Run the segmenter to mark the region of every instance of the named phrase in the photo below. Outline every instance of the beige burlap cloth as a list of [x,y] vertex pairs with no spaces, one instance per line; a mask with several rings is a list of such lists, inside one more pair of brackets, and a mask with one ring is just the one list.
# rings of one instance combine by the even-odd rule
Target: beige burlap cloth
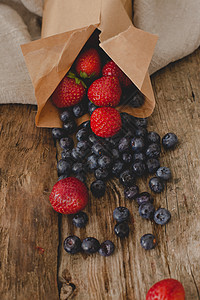
[[[20,45],[40,37],[40,30],[43,2],[43,0],[0,0],[0,95],[0,103],[13,103],[36,104],[33,87],[21,52]],[[169,63],[185,56],[189,54],[199,47],[200,43],[200,20],[199,16],[200,8],[200,0],[167,0],[134,0],[134,22],[135,26],[149,32],[159,35],[159,39],[155,51],[150,67],[150,74],[165,66]]]

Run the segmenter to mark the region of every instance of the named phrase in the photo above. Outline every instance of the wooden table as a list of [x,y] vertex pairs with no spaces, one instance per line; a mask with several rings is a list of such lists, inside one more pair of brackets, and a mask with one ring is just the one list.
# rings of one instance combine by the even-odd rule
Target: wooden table
[[[83,300],[104,299],[120,299],[143,300],[148,289],[156,282],[164,278],[172,277],[181,281],[185,288],[187,300],[200,300],[200,190],[199,186],[200,176],[199,158],[200,148],[200,109],[199,105],[200,93],[200,49],[182,60],[175,63],[156,73],[152,78],[152,82],[157,103],[155,111],[149,119],[149,130],[156,130],[161,136],[170,131],[176,133],[180,141],[179,147],[172,151],[161,154],[161,164],[170,167],[173,173],[173,179],[168,183],[163,194],[155,196],[155,205],[168,208],[172,214],[172,218],[169,224],[163,227],[154,224],[139,217],[136,203],[124,200],[123,191],[117,180],[110,180],[105,197],[100,199],[90,198],[90,202],[86,209],[89,215],[89,223],[85,229],[76,229],[72,226],[71,217],[58,215],[50,206],[48,197],[54,184],[57,180],[56,164],[59,157],[59,147],[55,146],[52,139],[50,129],[35,128],[34,121],[36,107],[19,105],[0,105],[1,114],[0,135],[1,150],[0,163],[0,181],[1,185],[0,208],[0,299],[5,300],[23,299],[52,300],[60,299],[79,299]],[[116,252],[112,257],[104,258],[97,254],[89,256],[81,254],[72,256],[68,255],[63,249],[63,241],[70,234],[76,234],[82,239],[87,236],[94,236],[102,242],[106,239],[112,239],[116,246]],[[113,209],[121,204],[127,206],[131,212],[131,231],[129,237],[123,241],[117,238],[113,233],[114,222],[112,216]],[[146,233],[154,233],[159,241],[156,249],[148,252],[140,247],[140,237]],[[148,179],[139,181],[140,191],[149,191],[148,184]]]

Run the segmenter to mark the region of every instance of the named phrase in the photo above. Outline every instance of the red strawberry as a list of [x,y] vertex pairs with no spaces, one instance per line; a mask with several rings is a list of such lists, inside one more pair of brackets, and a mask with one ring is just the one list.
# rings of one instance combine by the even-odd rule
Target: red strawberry
[[[59,84],[52,95],[52,100],[55,105],[60,108],[73,106],[80,102],[84,97],[86,93],[86,88],[85,90],[84,84],[80,79],[76,78],[73,74],[69,73],[68,75],[64,77],[62,81]],[[71,77],[73,78],[69,78],[69,76]]]
[[100,57],[98,53],[94,48],[89,48],[91,49],[86,50],[78,56],[76,63],[76,66],[75,66],[77,74],[81,77],[84,78],[98,77],[100,73],[101,69],[101,64]]
[[131,85],[132,83],[132,82],[127,76],[117,65],[114,61],[110,61],[103,67],[102,71],[102,75],[105,76],[116,76],[119,80],[120,83],[122,87],[126,87]]
[[182,285],[178,280],[172,279],[165,279],[163,280],[162,280],[153,285],[149,290],[146,296],[146,300],[184,300],[185,298],[185,293],[184,289]]
[[106,138],[106,137],[110,137],[114,135],[120,130],[122,125],[120,113],[114,108],[110,107],[102,107],[98,108],[92,113],[90,121],[91,128],[94,133],[98,136]]
[[119,81],[116,76],[106,76],[98,79],[94,81],[91,85],[88,90],[88,97],[91,102],[98,106],[110,106],[114,107],[118,105],[120,101],[122,91],[120,86]]
[[81,210],[84,209],[88,202],[88,191],[84,183],[79,180],[79,179],[72,177],[67,177],[67,178],[59,180],[54,186],[50,195],[49,199],[52,206],[57,212],[64,214],[72,214],[76,213]]

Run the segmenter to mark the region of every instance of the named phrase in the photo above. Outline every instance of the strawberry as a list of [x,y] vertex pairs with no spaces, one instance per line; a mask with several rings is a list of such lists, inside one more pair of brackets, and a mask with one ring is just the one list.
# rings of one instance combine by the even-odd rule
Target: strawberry
[[52,206],[57,212],[64,214],[72,214],[76,213],[81,210],[84,209],[88,202],[88,191],[84,183],[79,180],[79,179],[72,177],[67,177],[67,178],[59,180],[54,186],[50,195],[49,199]]
[[119,81],[116,76],[106,76],[98,79],[93,82],[90,86],[88,90],[88,97],[91,102],[98,106],[110,106],[114,107],[118,105],[119,104],[122,92]]
[[55,105],[60,108],[73,106],[80,102],[84,97],[86,93],[85,85],[80,79],[76,78],[74,74],[70,73],[64,77],[55,90],[52,95],[52,100]]
[[146,300],[184,300],[185,298],[185,293],[184,289],[182,285],[178,280],[172,279],[165,279],[163,280],[162,280],[153,285],[149,290],[146,296]]
[[92,48],[91,48],[87,50],[86,50],[79,55],[76,62],[75,68],[78,75],[83,78],[99,77],[101,69],[101,64],[100,57],[96,49]]
[[132,82],[127,76],[117,65],[114,61],[110,61],[105,65],[104,66],[102,70],[102,75],[105,76],[116,76],[119,80],[120,83],[122,87],[126,87],[131,85],[132,83]]
[[120,113],[114,108],[110,107],[100,107],[95,110],[92,114],[90,121],[91,128],[92,130],[96,135],[104,138],[113,136],[114,135],[120,130],[122,125]]

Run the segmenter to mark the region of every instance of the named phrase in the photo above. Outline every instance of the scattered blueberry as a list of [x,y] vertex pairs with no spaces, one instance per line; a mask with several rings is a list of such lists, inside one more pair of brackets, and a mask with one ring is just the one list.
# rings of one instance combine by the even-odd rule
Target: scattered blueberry
[[85,253],[90,254],[94,253],[98,251],[100,247],[100,243],[99,242],[96,238],[90,237],[85,238],[82,242],[81,247]]
[[148,133],[146,128],[142,127],[138,127],[135,131],[135,136],[137,137],[141,137],[145,139],[147,135],[147,133]]
[[60,139],[66,136],[67,136],[67,135],[66,131],[62,128],[54,128],[53,127],[52,132],[53,139]]
[[69,253],[71,254],[75,254],[79,252],[81,249],[81,241],[78,236],[72,235],[74,236],[68,236],[64,241],[64,250]]
[[137,153],[139,152],[143,152],[145,149],[145,140],[141,137],[133,137],[131,140],[131,145],[133,152]]
[[60,115],[60,118],[63,123],[65,123],[73,119],[73,115],[71,111],[72,110],[67,110],[63,111]]
[[81,160],[81,156],[80,158],[78,151],[77,152],[77,148],[73,148],[71,152],[71,157],[72,157],[74,161],[78,161]]
[[122,160],[125,164],[130,165],[130,164],[133,160],[133,157],[131,153],[127,153],[126,152],[122,153]]
[[128,208],[124,207],[120,207],[122,206],[115,208],[113,212],[113,218],[118,222],[116,223],[120,223],[128,220],[130,215],[130,212]]
[[163,136],[162,140],[162,144],[165,149],[172,149],[176,146],[178,142],[178,138],[177,137],[174,133],[167,133],[167,134]]
[[96,178],[97,179],[104,180],[108,179],[108,178],[110,174],[108,170],[100,168],[97,168],[94,172],[94,174]]
[[153,203],[153,197],[147,192],[143,192],[139,194],[136,198],[137,199],[135,199],[139,206],[140,205],[144,203],[149,202]]
[[76,118],[78,118],[82,116],[86,113],[86,108],[85,103],[86,102],[82,101],[81,102],[73,106],[72,109],[73,113]]
[[134,153],[133,156],[133,161],[139,161],[137,160],[145,161],[146,159],[146,157],[144,153],[142,152],[138,152],[140,153]]
[[76,137],[78,141],[87,141],[88,137],[88,132],[87,128],[82,128],[78,130],[76,134]]
[[155,248],[157,244],[156,240],[154,235],[150,234],[146,234],[142,236],[140,240],[141,246],[146,250],[151,250]]
[[145,175],[147,170],[146,165],[143,161],[139,160],[137,161],[135,161],[132,165],[132,170],[135,175],[139,177]]
[[156,176],[162,180],[165,180],[166,181],[170,179],[171,177],[171,170],[169,168],[165,167],[159,167],[161,168],[157,169]]
[[70,137],[63,137],[65,138],[61,138],[59,144],[60,142],[60,147],[64,150],[71,150],[74,146],[74,142],[72,138]]
[[71,150],[63,150],[61,153],[61,158],[65,160],[69,158],[71,158]]
[[135,94],[132,98],[129,98],[128,104],[133,107],[136,108],[140,107],[144,104],[145,100],[145,98],[143,94],[139,91],[139,92]]
[[67,174],[71,172],[71,162],[68,158],[68,160],[64,160],[62,159],[60,160],[59,160],[57,164],[57,168],[58,176],[62,175],[63,174]]
[[139,189],[137,185],[132,185],[134,186],[127,187],[124,191],[124,195],[126,199],[132,200],[136,198],[139,192]]
[[170,220],[171,218],[171,214],[167,209],[163,208],[159,208],[154,214],[154,219],[155,223],[160,224],[158,225],[163,225],[167,224]]
[[86,182],[86,177],[85,172],[79,172],[79,173],[75,175],[75,177],[84,183]]
[[113,148],[111,151],[111,154],[114,160],[115,158],[115,160],[119,159],[120,155],[119,156],[119,151],[117,149]]
[[72,171],[74,174],[78,174],[79,173],[84,172],[84,168],[85,170],[84,165],[82,162],[75,162],[72,166]]
[[160,144],[160,137],[158,133],[153,131],[149,132],[148,131],[147,137],[147,141],[149,144],[156,143]]
[[117,161],[113,164],[112,169],[112,174],[117,177],[121,174],[123,169],[124,169],[124,163],[120,161]]
[[89,171],[93,171],[93,170],[97,169],[98,165],[97,158],[97,156],[93,154],[89,156],[88,155],[87,162],[87,167]]
[[89,101],[88,104],[88,111],[91,116],[92,114],[94,111],[94,110],[98,108],[98,107],[93,104],[93,103]]
[[139,207],[139,214],[142,218],[149,219],[151,220],[151,218],[152,220],[154,215],[155,209],[152,203],[150,202],[146,202],[142,203]]
[[112,164],[112,161],[110,157],[105,155],[103,155],[99,157],[98,162],[99,167],[101,167],[103,169],[110,169]]
[[76,227],[81,228],[85,227],[88,221],[88,217],[86,213],[81,211],[76,214],[74,216],[72,220],[72,222]]
[[129,233],[129,227],[127,223],[125,222],[121,222],[123,223],[119,223],[115,225],[114,230],[115,234],[119,237],[121,238],[128,237]]
[[103,196],[105,193],[106,187],[105,183],[101,180],[97,180],[93,182],[92,183],[90,187],[90,189],[93,195],[98,198]]
[[67,122],[63,124],[63,127],[67,134],[71,134],[75,132],[77,127],[75,120],[71,119],[73,120],[70,120]]
[[158,158],[160,154],[161,150],[161,148],[159,144],[154,143],[152,144],[151,144],[147,147],[146,152],[146,154],[145,152],[147,158]]
[[147,159],[146,162],[147,169],[149,174],[151,174],[155,173],[158,168],[160,167],[160,163],[158,159],[156,158],[149,158],[151,159]]
[[94,154],[99,156],[108,154],[105,152],[107,152],[105,148],[101,143],[97,142],[93,144],[91,150],[93,154],[94,152]]
[[163,190],[164,189],[164,185],[162,181],[160,181],[162,180],[156,177],[154,177],[150,179],[149,184],[150,189],[155,193],[161,193]]
[[135,177],[131,172],[130,170],[126,170],[122,172],[119,177],[120,183],[124,186],[132,186],[135,182]]
[[134,117],[134,125],[137,127],[142,127],[147,128],[148,122],[147,118],[138,118]]
[[121,138],[119,142],[118,147],[119,152],[129,152],[130,148],[130,138],[126,137],[122,137],[124,138]]
[[76,146],[76,148],[78,148],[80,150],[87,151],[85,150],[89,149],[90,145],[88,141],[79,141]]
[[112,255],[115,249],[115,245],[109,240],[104,241],[102,244],[101,244],[99,249],[98,251],[100,255],[106,257]]

